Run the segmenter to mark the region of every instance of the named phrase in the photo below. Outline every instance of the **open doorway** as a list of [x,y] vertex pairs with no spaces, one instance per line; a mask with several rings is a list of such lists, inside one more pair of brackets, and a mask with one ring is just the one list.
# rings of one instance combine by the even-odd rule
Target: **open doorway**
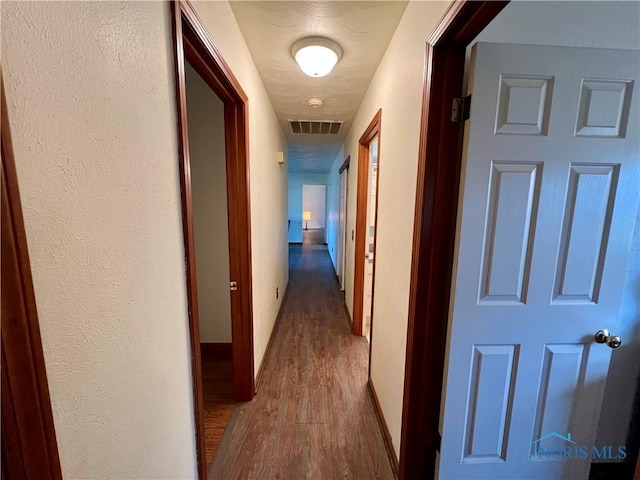
[[[625,306],[633,304],[629,295],[638,278],[637,243],[638,173],[638,141],[638,100],[634,88],[638,81],[638,42],[628,40],[637,34],[637,5],[570,4],[511,3],[498,15],[504,4],[453,5],[428,41],[423,124],[410,319],[403,440],[402,477],[475,478],[632,478],[637,445],[638,316]],[[458,194],[457,167],[461,167],[457,235],[451,238],[457,202],[448,193]],[[468,51],[468,98],[463,97],[464,50]],[[452,106],[467,105],[455,123],[436,121],[451,117]],[[444,372],[443,397],[438,382]]]
[[[212,295],[231,308],[223,312],[230,312],[232,398],[238,401],[250,401],[254,395],[251,241],[248,165],[247,114],[247,96],[215,46],[189,2],[176,1],[170,3],[173,22],[173,37],[175,49],[176,98],[178,118],[178,139],[187,289],[192,368],[198,476],[205,479],[207,463],[205,433],[205,396],[203,386],[203,349],[213,356],[212,363],[216,365],[216,356],[229,359],[229,342],[206,342],[211,338],[229,338],[227,327],[214,327],[206,320]],[[198,96],[187,92],[188,80],[190,85],[205,83],[206,109],[201,105],[195,109],[197,120],[189,119],[189,102],[197,104]],[[212,269],[210,257],[215,254],[228,257],[227,269],[217,262]],[[208,251],[197,258],[196,243]],[[199,259],[205,263],[203,275],[198,275]],[[201,348],[201,331],[205,343],[221,345]],[[223,240],[225,209],[226,215],[227,243]],[[226,196],[226,205],[210,208],[212,203],[223,201]],[[202,328],[200,314],[201,303],[205,311]],[[223,129],[219,127],[221,110],[223,114]],[[222,292],[225,273],[227,293]],[[212,225],[215,232],[207,232],[207,224]],[[207,274],[215,274],[210,286]],[[212,138],[195,139],[196,134]],[[203,166],[196,157],[204,156]],[[205,204],[202,212],[196,202]],[[213,209],[216,213],[217,222],[213,222]],[[213,366],[217,373],[224,369]],[[194,150],[193,165],[190,148]],[[209,460],[213,457],[209,448]]]
[[192,201],[198,298],[200,348],[204,402],[204,428],[207,469],[213,460],[226,425],[236,404],[233,393],[232,337],[231,326],[231,305],[229,283],[229,241],[225,146],[224,104],[190,64],[186,61],[185,70]]
[[[459,222],[454,267],[441,426],[440,475],[445,478],[458,476],[504,478],[514,472],[532,478],[592,479],[600,469],[606,478],[630,478],[635,440],[627,437],[640,370],[637,341],[633,337],[638,315],[623,309],[635,304],[640,267],[629,257],[640,198],[637,185],[639,172],[638,98],[632,90],[639,80],[638,43],[628,41],[638,30],[638,6],[616,5],[637,21],[622,23],[609,5],[521,4],[513,1],[496,17],[469,47],[467,94],[472,95],[463,143]],[[576,446],[585,452],[572,458],[555,452]],[[566,19],[555,27],[546,23],[552,17]],[[569,34],[562,26],[571,20],[576,30]],[[461,429],[458,422],[462,411],[469,420]],[[526,17],[529,31],[516,27]],[[463,450],[452,444],[464,437]],[[459,398],[465,398],[467,405],[455,405]],[[483,457],[482,467],[470,464]]]
[[302,208],[303,230],[302,234],[303,244],[308,245],[324,245],[326,242],[325,232],[326,220],[326,185],[303,185],[302,192]]
[[355,256],[354,297],[353,334],[362,335],[371,343],[373,318],[375,273],[375,257],[379,162],[381,112],[378,111],[361,137],[359,143],[357,191]]
[[347,158],[340,168],[339,172],[340,176],[339,210],[339,239],[337,260],[338,270],[338,278],[341,291],[344,292],[345,288],[346,251],[347,243],[347,216],[348,194],[349,169],[350,157]]

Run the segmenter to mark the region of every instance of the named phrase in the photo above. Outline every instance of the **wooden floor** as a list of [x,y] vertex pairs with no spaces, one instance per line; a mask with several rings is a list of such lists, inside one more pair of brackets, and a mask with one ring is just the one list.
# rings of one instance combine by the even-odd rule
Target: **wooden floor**
[[211,354],[205,348],[201,352],[203,378],[204,410],[206,461],[207,467],[211,464],[220,443],[222,436],[235,408],[238,404],[233,398],[233,380],[232,359],[230,355]]
[[325,231],[323,227],[318,229],[313,229],[303,230],[303,244],[308,245],[324,245],[325,241]]
[[364,338],[351,335],[340,292],[326,247],[311,245],[291,245],[289,290],[258,394],[252,402],[243,404],[235,410],[208,475],[210,480],[231,479],[289,480],[308,479],[392,479],[393,475],[373,406],[367,390],[368,344]]

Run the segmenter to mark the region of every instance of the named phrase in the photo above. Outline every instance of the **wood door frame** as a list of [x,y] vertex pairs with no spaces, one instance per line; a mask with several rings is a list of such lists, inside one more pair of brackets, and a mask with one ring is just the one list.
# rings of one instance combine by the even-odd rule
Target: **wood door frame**
[[[379,109],[359,139],[356,203],[354,286],[352,329],[352,333],[359,336],[363,336],[363,306],[365,263],[367,217],[369,170],[369,144],[378,135],[378,166],[376,190],[379,184],[381,132],[381,120],[382,110]],[[372,309],[375,283],[375,264],[376,235],[374,239],[374,259],[372,293]],[[377,225],[377,213],[378,197],[376,192],[376,227]],[[370,334],[370,346],[372,342],[372,333]],[[373,317],[370,326],[372,332],[373,322]]]
[[185,60],[191,65],[224,103],[224,116],[229,236],[230,280],[237,282],[237,290],[231,292],[232,344],[234,379],[234,398],[240,401],[251,401],[255,393],[254,371],[251,249],[248,128],[248,98],[211,38],[191,3],[186,0],[176,0],[171,2],[177,112],[180,179],[184,243],[185,247],[187,292],[189,307],[189,324],[192,359],[192,373],[198,473],[201,479],[206,478],[204,423],[204,402],[202,385],[195,248],[188,140],[185,71]]
[[509,2],[507,1],[477,1],[463,0],[451,3],[427,40],[419,151],[411,278],[400,456],[400,478],[408,480],[418,478],[433,478],[435,474],[436,454],[439,448],[439,424],[447,332],[457,213],[464,124],[451,122],[452,99],[462,95],[466,48]]
[[53,418],[40,332],[24,222],[12,145],[4,86],[1,80],[1,130],[2,246],[2,319],[1,324],[2,376],[2,478],[39,478],[62,479],[62,475]]

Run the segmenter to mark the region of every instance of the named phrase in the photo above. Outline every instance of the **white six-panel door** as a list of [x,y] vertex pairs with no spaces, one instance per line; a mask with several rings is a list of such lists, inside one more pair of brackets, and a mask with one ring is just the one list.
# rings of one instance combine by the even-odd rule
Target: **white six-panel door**
[[[607,328],[614,334],[639,198],[638,83],[638,51],[627,51],[521,45],[479,44],[474,47],[470,83],[472,93],[471,118],[466,127],[461,190],[461,220],[458,232],[441,428],[442,438],[439,479],[587,479],[611,350],[593,340],[596,331]],[[585,446],[588,457],[570,459],[572,449]],[[536,445],[551,453],[539,456]]]

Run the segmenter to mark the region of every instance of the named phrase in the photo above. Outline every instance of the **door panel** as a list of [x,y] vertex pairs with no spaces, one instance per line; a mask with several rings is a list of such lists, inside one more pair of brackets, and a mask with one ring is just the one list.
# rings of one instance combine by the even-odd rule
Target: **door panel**
[[528,281],[532,242],[530,238],[532,231],[531,224],[533,213],[537,208],[540,180],[541,163],[506,163],[494,162],[492,166],[487,219],[487,237],[485,242],[480,303],[502,302],[507,303],[525,303],[526,289]]
[[[638,113],[637,86],[639,66],[638,52],[626,51],[519,45],[479,44],[473,48],[470,81],[472,91],[471,120],[466,124],[460,207],[461,222],[458,230],[441,428],[442,438],[439,477],[445,479],[587,479],[611,352],[606,345],[595,343],[594,334],[604,327],[614,333],[630,248],[633,225],[639,202]],[[574,458],[562,452],[577,452]]]
[[567,200],[564,213],[563,231],[560,243],[560,255],[555,283],[554,302],[567,301],[597,303],[597,294],[599,290],[611,219],[617,184],[619,165],[615,164],[603,165],[571,164]]
[[470,392],[470,400],[468,404],[467,421],[465,436],[465,449],[463,461],[468,462],[482,462],[506,459],[506,450],[512,403],[512,398],[514,382],[514,364],[517,358],[518,350],[518,345],[474,345]]
[[587,355],[585,344],[546,344],[543,356],[543,364],[538,398],[536,408],[536,418],[533,433],[532,442],[550,432],[571,432],[570,418],[573,398],[572,394],[579,386],[583,379],[583,362]]

